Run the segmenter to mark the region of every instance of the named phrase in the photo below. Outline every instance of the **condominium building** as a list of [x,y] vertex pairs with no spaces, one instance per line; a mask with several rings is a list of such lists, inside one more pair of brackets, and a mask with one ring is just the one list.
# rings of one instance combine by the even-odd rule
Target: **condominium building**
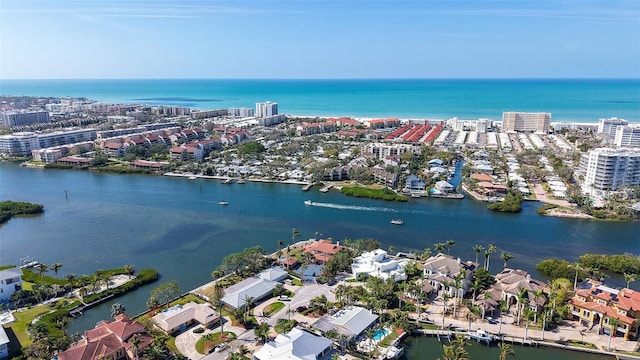
[[615,132],[614,143],[617,147],[621,147],[640,148],[640,127],[617,126]]
[[515,132],[513,131],[532,132],[547,133],[550,127],[551,117],[551,113],[544,113],[508,112],[503,112],[502,123],[503,121],[502,130],[507,131]]
[[26,156],[30,155],[32,150],[39,149],[40,147],[38,135],[32,132],[20,132],[1,136],[0,137],[0,153],[6,154],[10,156]]
[[197,110],[192,111],[190,115],[193,120],[203,119],[216,117],[220,116],[224,116],[228,115],[228,110],[226,109],[216,109],[214,110],[197,111]]
[[14,126],[29,125],[37,123],[49,123],[50,119],[49,112],[42,110],[11,110],[2,112],[2,124],[9,127]]
[[264,118],[274,116],[278,114],[278,104],[270,101],[260,103],[256,103],[256,107],[255,116],[260,118]]
[[583,185],[583,192],[595,195],[603,195],[605,191],[614,191],[624,186],[636,186],[640,185],[640,149],[622,149],[598,148],[590,151],[581,161],[585,178]]
[[598,126],[597,134],[602,137],[609,142],[613,142],[615,137],[616,131],[618,126],[624,126],[624,127],[628,126],[628,121],[623,119],[618,119],[617,117],[613,117],[608,119],[603,118],[599,119]]
[[419,152],[420,148],[411,144],[399,144],[377,143],[370,143],[362,146],[362,153],[368,153],[373,154],[377,159],[382,160],[389,156],[401,155],[406,152]]
[[242,117],[253,117],[255,113],[254,109],[252,108],[241,107],[237,107],[235,108],[230,108],[229,111],[229,115],[233,116]]

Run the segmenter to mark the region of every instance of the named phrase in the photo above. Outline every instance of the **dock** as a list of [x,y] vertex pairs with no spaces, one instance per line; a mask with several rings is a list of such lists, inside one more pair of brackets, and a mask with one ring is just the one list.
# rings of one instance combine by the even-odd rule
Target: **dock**
[[334,185],[332,184],[330,184],[324,187],[319,190],[320,192],[324,193],[328,192],[331,188],[333,188]]
[[309,183],[311,184],[307,184],[302,187],[302,191],[308,191],[316,184],[312,183]]

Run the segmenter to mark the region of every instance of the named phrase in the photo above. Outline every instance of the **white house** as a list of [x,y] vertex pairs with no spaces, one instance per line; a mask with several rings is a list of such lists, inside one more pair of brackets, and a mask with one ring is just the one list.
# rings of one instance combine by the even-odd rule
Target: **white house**
[[194,302],[190,302],[183,305],[177,305],[162,311],[152,317],[153,322],[168,334],[172,334],[183,331],[196,322],[206,327],[207,327],[219,320],[218,312],[217,314],[210,304],[198,304]]
[[22,269],[18,268],[11,268],[0,271],[0,303],[4,303],[9,302],[11,295],[17,291],[22,289],[22,281],[21,277],[23,274]]
[[408,260],[407,259],[397,260],[392,259],[388,256],[387,252],[381,249],[377,249],[372,251],[363,253],[361,256],[354,258],[351,268],[352,270],[353,276],[357,278],[359,274],[364,274],[384,279],[392,278],[395,281],[400,281],[406,279],[406,275],[404,268]]
[[338,334],[345,335],[350,340],[357,337],[374,324],[379,316],[374,314],[368,309],[356,306],[350,306],[339,311],[332,315],[324,315],[311,325],[312,327],[325,333],[330,330],[336,330]]
[[299,328],[294,328],[288,333],[279,335],[272,341],[268,342],[261,348],[254,353],[254,359],[261,360],[311,360],[328,359],[332,349],[332,340],[313,334]]

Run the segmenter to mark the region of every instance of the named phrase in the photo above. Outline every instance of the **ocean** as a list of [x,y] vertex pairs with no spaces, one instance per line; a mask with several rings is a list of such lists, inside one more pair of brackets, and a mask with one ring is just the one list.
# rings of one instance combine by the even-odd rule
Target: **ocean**
[[396,117],[406,119],[447,119],[453,117],[464,119],[486,118],[500,121],[503,111],[551,112],[553,122],[576,122],[595,123],[600,118],[618,117],[640,124],[640,79],[559,79],[469,80],[437,79],[341,80],[244,80],[178,79],[120,80],[0,80],[0,94],[63,97],[85,97],[104,103],[133,103],[183,106],[202,110],[235,107],[254,107],[256,102],[271,101],[278,103],[280,113],[305,116],[343,116],[359,118],[384,117]]

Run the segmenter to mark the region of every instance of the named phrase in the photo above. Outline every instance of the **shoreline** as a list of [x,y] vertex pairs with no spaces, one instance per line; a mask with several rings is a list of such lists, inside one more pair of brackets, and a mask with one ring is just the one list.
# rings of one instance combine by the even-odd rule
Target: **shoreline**
[[191,180],[195,180],[199,178],[205,179],[216,180],[232,180],[236,181],[241,179],[245,181],[253,182],[268,183],[276,183],[294,185],[313,185],[313,183],[295,180],[273,180],[267,179],[245,178],[236,178],[224,176],[205,175],[187,174],[183,174],[170,172],[162,173],[162,176],[177,177],[186,178]]

